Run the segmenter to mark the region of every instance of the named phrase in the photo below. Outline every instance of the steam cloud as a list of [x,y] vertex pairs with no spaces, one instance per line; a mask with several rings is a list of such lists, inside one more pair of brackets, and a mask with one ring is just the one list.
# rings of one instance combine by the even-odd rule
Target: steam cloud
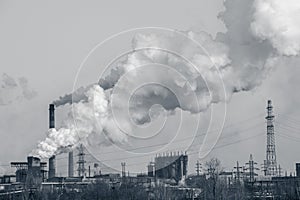
[[[100,80],[98,84],[79,89],[73,93],[73,103],[72,94],[68,94],[53,102],[58,106],[69,103],[74,105],[76,116],[80,116],[78,128],[81,137],[87,137],[92,133],[106,132],[112,140],[126,141],[126,137],[118,129],[111,119],[110,105],[111,101],[110,89],[118,89],[119,93],[113,97],[119,107],[124,107],[128,106],[123,99],[133,94],[127,89],[140,84],[146,80],[153,80],[167,87],[156,85],[143,87],[134,93],[129,106],[132,118],[138,124],[150,122],[149,109],[155,104],[160,104],[166,110],[171,112],[178,108],[193,113],[197,113],[206,110],[211,104],[229,100],[234,93],[251,90],[259,86],[268,74],[276,60],[283,56],[298,56],[300,49],[300,27],[298,27],[300,4],[297,0],[289,0],[288,3],[278,0],[259,0],[253,1],[228,0],[224,2],[226,10],[218,15],[227,27],[227,33],[218,33],[215,38],[206,32],[181,32],[188,37],[179,37],[178,33],[162,34],[138,34],[133,39],[132,46],[136,51],[128,55],[126,60],[116,64],[107,76]],[[64,128],[57,130],[50,130],[48,138],[39,144],[37,153],[47,157],[77,143],[78,139],[74,132],[74,128],[71,122]],[[156,70],[144,71],[146,67],[139,71],[139,66],[146,64],[150,66],[156,63],[163,64],[171,68],[158,74]],[[195,65],[196,69],[190,64],[169,52],[151,49],[141,51],[137,49],[146,47],[158,47],[175,51],[180,55],[189,60]],[[95,128],[93,117],[94,111],[98,115],[101,126]],[[206,54],[192,40],[199,41],[210,55],[210,60]],[[222,84],[216,80],[220,79],[220,75],[225,85],[227,98],[224,98]],[[180,72],[180,76],[173,74],[172,70]],[[97,105],[95,110],[92,109],[95,104]],[[177,96],[183,97],[178,101]],[[210,85],[209,91],[206,84]],[[63,139],[67,137],[67,142]]]
[[16,79],[9,75],[5,73],[4,72],[0,78],[0,106],[8,105],[14,102],[25,100],[23,99],[29,100],[35,97],[37,94],[34,90],[30,88],[28,84],[28,80],[24,77],[20,77]]
[[[79,102],[73,104],[73,109],[74,110],[70,111],[68,119],[64,122],[64,126],[57,130],[53,128],[48,130],[47,138],[39,143],[37,148],[30,154],[43,158],[48,158],[55,154],[59,154],[67,151],[72,148],[81,141],[83,141],[89,136],[93,134],[101,133],[105,133],[110,140],[115,143],[121,142],[125,142],[127,138],[125,136],[121,131],[114,126],[112,126],[113,122],[108,106],[109,103],[105,94],[104,90],[98,85],[94,85],[87,90],[84,94],[87,99],[87,102]],[[76,124],[73,124],[75,120]]]
[[289,0],[285,1],[275,0],[255,0],[254,5],[255,11],[253,15],[254,20],[251,25],[252,30],[254,34],[263,40],[269,40],[274,48],[281,54],[288,56],[295,56],[299,54],[300,48],[300,29],[299,25],[300,15],[300,2],[296,0]]

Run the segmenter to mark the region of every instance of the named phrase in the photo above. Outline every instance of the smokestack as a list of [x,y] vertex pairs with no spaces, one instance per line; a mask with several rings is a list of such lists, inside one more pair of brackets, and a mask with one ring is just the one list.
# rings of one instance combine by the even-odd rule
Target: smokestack
[[49,168],[48,177],[49,179],[55,177],[56,169],[55,164],[56,166],[56,163],[55,158],[56,160],[55,156],[53,156],[49,158]]
[[[55,155],[53,155],[53,156],[49,158],[49,167],[48,178],[52,178],[55,177],[56,169],[55,164],[56,166]],[[49,129],[54,128],[55,128],[55,108],[54,104],[49,104]]]
[[49,126],[50,130],[51,128],[55,128],[55,108],[54,104],[49,104]]
[[68,175],[69,177],[73,177],[74,175],[74,166],[73,162],[74,164],[73,157],[73,151],[70,151],[68,157]]

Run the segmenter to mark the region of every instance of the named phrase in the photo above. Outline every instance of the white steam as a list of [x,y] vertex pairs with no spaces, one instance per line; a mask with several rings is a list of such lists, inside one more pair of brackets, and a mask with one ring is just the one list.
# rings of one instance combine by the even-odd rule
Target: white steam
[[[49,129],[46,140],[40,142],[35,150],[30,154],[43,158],[48,158],[53,155],[62,153],[67,151],[75,146],[80,142],[84,143],[89,136],[93,134],[105,134],[108,139],[115,143],[121,143],[126,141],[126,138],[123,133],[118,130],[115,126],[108,108],[109,106],[109,102],[105,94],[103,89],[97,85],[94,85],[85,92],[86,101],[82,101],[72,104],[74,110],[70,111],[68,119],[64,123],[64,127],[57,129]],[[108,140],[103,136],[103,141]]]
[[[300,47],[300,38],[299,15],[300,3],[296,0],[281,1],[277,0],[228,0],[224,2],[226,10],[218,15],[227,27],[226,33],[218,33],[214,39],[209,33],[187,31],[187,32],[163,34],[137,34],[133,39],[132,46],[135,51],[127,56],[126,59],[115,64],[108,74],[100,80],[98,84],[77,90],[73,95],[72,103],[72,94],[68,94],[55,101],[56,106],[73,103],[77,125],[75,129],[73,122],[67,123],[65,127],[57,131],[50,130],[48,138],[40,143],[37,151],[39,155],[45,157],[77,144],[80,138],[86,138],[93,133],[101,134],[103,131],[114,142],[126,141],[126,137],[115,125],[111,114],[110,105],[112,98],[115,103],[111,108],[121,110],[129,107],[130,116],[136,124],[143,124],[151,121],[148,110],[154,105],[159,104],[170,113],[177,108],[195,113],[205,111],[211,104],[229,100],[234,93],[251,90],[259,86],[268,74],[276,60],[283,56],[298,55]],[[204,50],[195,44],[193,40],[198,41],[209,54],[209,58]],[[136,87],[150,82],[155,82],[135,91]],[[130,120],[124,115],[123,119],[125,124]],[[225,97],[222,82],[223,80],[227,96]],[[119,91],[111,96],[111,89]],[[157,64],[168,67],[157,68]],[[96,114],[97,123],[93,120]],[[104,90],[108,96],[105,97]]]
[[251,25],[251,30],[252,28],[254,34],[263,40],[269,40],[274,48],[281,54],[288,55],[286,56],[292,55],[294,56],[299,54],[300,48],[300,25],[299,27],[300,19],[300,0],[287,0],[283,1],[279,0],[256,0],[254,3],[254,7],[255,11],[253,17],[254,19]]

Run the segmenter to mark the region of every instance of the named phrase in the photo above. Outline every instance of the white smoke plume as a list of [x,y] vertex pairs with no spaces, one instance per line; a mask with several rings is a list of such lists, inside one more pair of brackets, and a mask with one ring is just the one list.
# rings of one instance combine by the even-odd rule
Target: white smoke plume
[[[129,88],[133,88],[138,82],[142,83],[147,79],[151,79],[164,85],[168,85],[182,100],[178,103],[175,96],[168,88],[155,86],[151,87],[144,87],[134,93],[129,106],[132,114],[133,120],[138,123],[143,123],[151,121],[148,112],[152,105],[159,104],[163,106],[165,110],[171,111],[178,107],[192,113],[196,113],[207,109],[211,104],[229,100],[233,93],[252,90],[259,86],[269,73],[277,59],[286,55],[296,55],[298,50],[294,47],[300,45],[298,29],[292,14],[282,11],[286,9],[283,2],[276,5],[279,13],[285,20],[280,24],[290,30],[294,30],[294,37],[284,37],[284,42],[280,48],[274,44],[274,38],[253,31],[256,26],[264,27],[266,22],[262,21],[258,15],[261,9],[261,4],[267,1],[254,1],[227,0],[224,4],[226,8],[224,12],[220,13],[219,18],[223,21],[227,28],[226,33],[217,33],[215,40],[210,34],[203,32],[191,32],[193,31],[182,32],[187,38],[182,37],[179,33],[169,34],[137,34],[133,40],[132,45],[136,51],[128,56],[127,62],[118,63],[109,75],[99,81],[100,85],[106,87],[120,87],[123,93],[130,92]],[[164,64],[177,71],[186,78],[183,80],[181,76],[171,75],[170,71],[160,72],[157,70],[138,70],[139,66],[147,64],[150,65],[156,63]],[[170,53],[159,50],[145,50],[139,51],[140,48],[160,48],[170,50],[175,52],[191,61],[196,67],[196,69]],[[198,47],[189,39],[197,40],[207,50],[210,58]],[[281,30],[270,29],[269,32],[277,37],[286,34]],[[220,76],[224,83],[226,91],[226,95],[224,97],[222,85],[219,80]],[[121,76],[126,76],[126,80],[122,84],[118,84]],[[288,6],[293,6],[298,7],[293,9],[299,11],[299,2]],[[264,20],[272,22],[272,13],[270,13],[269,18]],[[123,94],[118,102],[119,105],[122,104]],[[288,53],[288,49],[293,49],[293,53]],[[130,73],[133,69],[137,69],[134,73]],[[196,94],[196,99],[192,96]],[[205,87],[208,83],[209,88]]]
[[[63,127],[56,129],[49,129],[46,139],[38,144],[36,149],[31,152],[31,155],[36,156],[42,158],[48,158],[54,155],[62,153],[67,151],[73,148],[80,142],[84,143],[89,135],[95,134],[104,133],[108,139],[115,143],[119,143],[126,142],[126,138],[122,132],[114,126],[114,123],[111,117],[111,114],[108,108],[109,106],[109,101],[106,96],[104,91],[99,85],[94,85],[85,92],[86,101],[80,101],[72,105],[73,107],[72,112],[71,110],[67,119],[64,123]],[[103,134],[103,137],[102,141],[107,141]]]
[[255,11],[253,15],[253,21],[251,25],[251,29],[255,35],[263,40],[269,40],[274,48],[281,54],[289,56],[294,56],[299,54],[300,48],[300,28],[299,24],[300,20],[300,1],[296,0],[288,0],[284,1],[276,0],[256,0],[254,3],[254,7]]
[[85,95],[86,91],[90,89],[93,85],[93,84],[86,87],[81,87],[74,91],[73,93],[64,95],[64,96],[59,97],[59,99],[52,102],[54,105],[58,107],[59,106],[68,104],[77,103],[81,101],[87,101],[87,96]]
[[[75,99],[73,103],[78,116],[82,116],[81,122],[77,127],[83,130],[77,131],[85,137],[91,133],[104,131],[112,137],[124,141],[126,137],[118,132],[111,118],[109,104],[114,100],[115,104],[112,108],[121,110],[129,107],[131,118],[138,124],[150,122],[149,110],[153,105],[158,104],[171,113],[177,108],[193,113],[197,113],[206,110],[211,104],[229,100],[234,93],[251,90],[259,86],[268,74],[276,60],[282,56],[298,55],[300,44],[300,34],[298,24],[300,4],[295,0],[289,0],[288,3],[277,0],[228,0],[224,2],[225,10],[219,16],[226,26],[227,30],[225,33],[218,33],[215,38],[206,32],[194,32],[190,31],[180,32],[187,37],[182,37],[179,33],[159,34],[138,34],[133,39],[132,46],[135,51],[128,55],[126,59],[115,64],[108,74],[92,87],[95,91],[101,94],[99,98],[103,103],[98,112],[101,127],[97,129],[91,119],[95,110],[91,109],[93,99],[90,95],[85,95],[87,90],[91,92],[91,86],[81,88],[74,93]],[[66,131],[73,130],[72,125],[67,125],[67,130],[63,129],[57,132],[50,131],[49,137],[39,145],[48,147],[40,148],[42,152],[53,148],[47,156],[54,153],[58,153],[58,149],[76,144],[79,139],[70,138],[71,141],[60,142],[56,141],[66,135],[74,135]],[[72,94],[68,94],[55,101],[56,106],[72,103]],[[146,81],[158,83],[139,88],[132,94],[134,87],[141,85]],[[175,52],[179,57],[168,51],[151,49],[139,50],[139,48],[153,48],[157,47]],[[192,40],[198,41],[208,52],[210,57],[198,46]],[[111,88],[118,91],[113,97],[109,95]],[[155,68],[156,63],[161,64],[169,68]],[[226,96],[224,96],[222,83],[220,79],[224,81]],[[103,90],[108,91],[105,99]],[[192,63],[187,63],[183,58],[188,59]],[[129,99],[129,105],[125,99]],[[128,118],[123,120],[127,122]]]
[[14,102],[25,100],[29,100],[33,98],[37,95],[37,92],[30,88],[28,84],[28,80],[24,77],[20,77],[16,79],[9,75],[5,73],[4,72],[0,78],[0,106],[7,105],[8,105]]

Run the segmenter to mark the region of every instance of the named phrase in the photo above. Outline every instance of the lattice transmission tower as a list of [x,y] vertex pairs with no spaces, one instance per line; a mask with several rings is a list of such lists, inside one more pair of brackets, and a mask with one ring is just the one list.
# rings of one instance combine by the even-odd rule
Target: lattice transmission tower
[[276,155],[275,142],[274,125],[273,123],[274,119],[272,101],[270,100],[268,100],[267,109],[267,116],[265,117],[267,122],[267,145],[266,150],[265,175],[268,176],[277,176],[277,166]]

